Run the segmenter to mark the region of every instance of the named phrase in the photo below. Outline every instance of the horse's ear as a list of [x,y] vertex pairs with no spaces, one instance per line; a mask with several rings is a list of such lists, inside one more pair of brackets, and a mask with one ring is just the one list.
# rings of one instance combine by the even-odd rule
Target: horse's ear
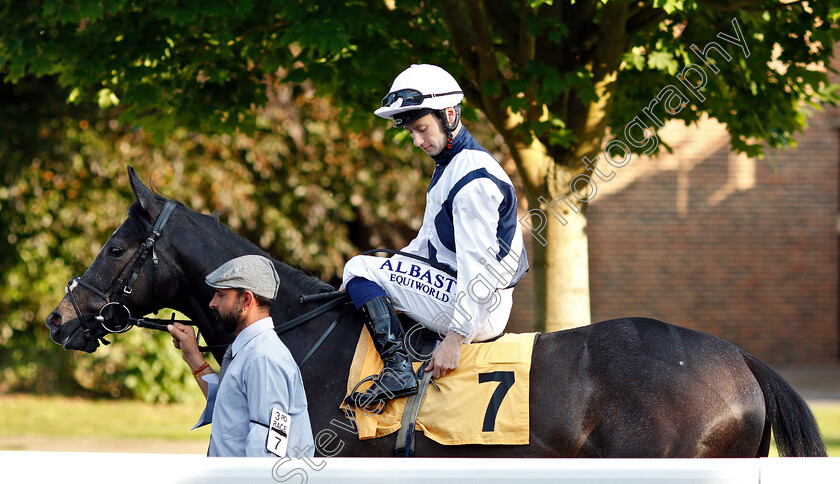
[[152,191],[142,182],[133,167],[128,166],[128,173],[131,187],[136,200],[139,204],[147,213],[152,214],[157,201],[156,197]]

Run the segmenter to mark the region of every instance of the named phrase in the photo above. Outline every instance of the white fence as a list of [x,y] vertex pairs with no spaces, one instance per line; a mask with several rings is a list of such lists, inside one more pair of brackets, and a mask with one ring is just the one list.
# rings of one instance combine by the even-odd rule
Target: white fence
[[211,458],[196,455],[80,453],[66,452],[22,452],[0,451],[0,480],[5,483],[140,483],[147,484],[170,483],[220,484],[285,482],[295,484],[355,483],[374,484],[409,483],[475,483],[485,484],[518,482],[585,483],[728,483],[795,484],[840,482],[840,458],[686,459],[519,459],[401,458],[335,458],[304,460],[279,459]]

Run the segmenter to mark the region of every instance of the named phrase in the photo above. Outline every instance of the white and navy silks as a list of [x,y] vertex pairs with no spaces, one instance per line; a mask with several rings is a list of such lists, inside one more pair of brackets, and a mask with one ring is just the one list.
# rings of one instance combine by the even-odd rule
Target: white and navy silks
[[481,147],[463,126],[450,148],[435,158],[436,166],[428,191],[423,223],[417,236],[403,251],[449,266],[458,274],[456,278],[419,260],[398,255],[388,258],[368,256],[355,256],[344,266],[343,281],[357,309],[376,296],[387,295],[396,310],[403,312],[426,327],[444,336],[451,330],[466,337],[465,343],[487,340],[502,333],[507,323],[511,308],[513,287],[529,268],[521,233],[518,227],[516,194],[510,179],[492,155]]

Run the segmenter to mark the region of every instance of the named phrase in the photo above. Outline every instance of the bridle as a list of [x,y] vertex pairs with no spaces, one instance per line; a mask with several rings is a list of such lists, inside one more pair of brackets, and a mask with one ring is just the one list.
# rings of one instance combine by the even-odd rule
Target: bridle
[[[151,282],[153,301],[157,301],[157,272],[158,260],[155,250],[155,245],[177,205],[174,201],[168,200],[155,221],[151,233],[146,240],[137,250],[124,268],[104,292],[78,277],[72,278],[65,290],[83,327],[88,341],[84,351],[91,353],[99,346],[100,340],[104,346],[111,343],[103,338],[109,333],[122,333],[129,330],[134,325],[143,326],[158,329],[166,325],[158,325],[148,320],[132,318],[129,310],[124,303],[125,299],[132,294],[136,282],[150,254],[153,265]],[[72,291],[76,285],[82,286],[103,299],[105,303],[100,309],[98,315],[92,318],[84,318]]]
[[[140,246],[124,268],[104,292],[78,277],[72,278],[65,290],[83,327],[88,341],[84,351],[91,353],[97,349],[100,343],[107,345],[111,343],[103,337],[110,333],[123,333],[135,326],[159,330],[168,332],[166,323],[179,322],[192,325],[192,321],[174,319],[174,315],[168,320],[153,318],[133,318],[124,302],[125,298],[131,295],[135,284],[147,259],[151,256],[153,264],[151,283],[153,295],[153,301],[157,301],[157,274],[158,260],[155,250],[155,244],[162,235],[163,230],[177,205],[174,201],[167,201],[155,222],[150,235]],[[349,297],[343,290],[309,295],[300,295],[299,300],[300,304],[304,304],[327,301],[324,305],[277,326],[275,330],[278,335],[294,328],[318,316],[347,303]],[[98,314],[92,318],[84,318],[73,293],[74,283],[87,289],[105,301]],[[346,311],[341,311],[334,321],[302,360],[300,366],[305,364],[341,320]],[[226,345],[199,346],[200,352],[225,349]]]

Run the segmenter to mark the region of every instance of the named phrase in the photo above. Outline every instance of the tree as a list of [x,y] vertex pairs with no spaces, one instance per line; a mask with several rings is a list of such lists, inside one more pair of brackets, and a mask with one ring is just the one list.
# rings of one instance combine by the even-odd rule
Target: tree
[[[191,398],[192,377],[166,334],[139,329],[107,338],[118,343],[101,348],[85,358],[60,349],[49,340],[43,319],[61,299],[63,287],[72,276],[81,274],[122,220],[132,199],[125,167],[130,163],[166,195],[174,197],[203,213],[216,212],[220,220],[273,255],[333,282],[344,261],[361,250],[407,243],[419,227],[426,176],[404,150],[384,141],[385,126],[370,133],[345,133],[334,120],[336,109],[324,98],[315,98],[311,86],[288,83],[268,86],[269,102],[255,116],[259,130],[250,136],[240,133],[207,135],[176,129],[154,144],[145,132],[117,122],[114,109],[68,113],[63,95],[55,100],[55,83],[48,79],[12,87],[4,93],[3,112],[15,115],[6,123],[1,151],[7,173],[0,190],[0,293],[0,391],[80,392],[166,401]],[[25,117],[34,106],[46,113],[44,117]]]
[[257,129],[254,112],[266,101],[265,82],[311,80],[321,94],[328,94],[344,107],[343,113],[357,129],[370,128],[370,111],[396,74],[414,61],[442,64],[458,78],[471,105],[483,112],[505,141],[516,164],[530,209],[530,218],[521,221],[535,238],[532,263],[535,280],[537,318],[548,330],[589,323],[586,208],[604,182],[639,154],[652,155],[667,144],[655,134],[666,120],[678,119],[690,124],[707,115],[728,127],[733,149],[759,157],[765,147],[791,146],[794,134],[805,126],[804,105],[838,101],[826,74],[837,37],[837,1],[780,3],[774,0],[505,1],[455,0],[260,2],[155,0],[140,5],[122,0],[82,1],[73,4],[3,2],[0,65],[12,83],[27,75],[54,75],[71,91],[70,100],[120,104],[123,118],[160,134],[181,126],[205,132]]

